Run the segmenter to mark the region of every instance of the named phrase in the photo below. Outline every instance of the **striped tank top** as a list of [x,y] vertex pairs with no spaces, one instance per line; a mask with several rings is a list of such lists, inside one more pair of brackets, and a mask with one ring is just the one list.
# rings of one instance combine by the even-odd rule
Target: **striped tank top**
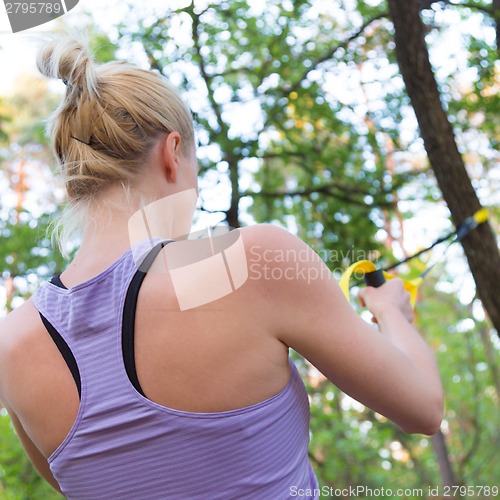
[[[277,394],[261,402],[238,409],[209,413],[181,411],[156,404],[143,395],[135,373],[133,349],[133,333],[137,295],[147,270],[165,242],[159,241],[152,247],[151,242],[141,242],[98,275],[67,290],[58,279],[41,283],[32,299],[45,325],[71,370],[80,394],[80,406],[75,422],[64,440],[48,459],[50,468],[66,497],[72,500],[237,499],[283,499],[295,496],[297,491],[318,492],[318,482],[308,458],[310,410],[306,390],[295,365],[289,356],[290,378],[286,387]],[[143,255],[141,266],[137,266],[137,255]],[[316,498],[315,493],[301,498]]]

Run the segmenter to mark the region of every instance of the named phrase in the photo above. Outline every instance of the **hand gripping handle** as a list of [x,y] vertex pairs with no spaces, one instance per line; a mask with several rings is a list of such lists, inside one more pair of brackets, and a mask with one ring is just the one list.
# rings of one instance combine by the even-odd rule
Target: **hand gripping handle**
[[[353,264],[346,269],[341,277],[339,284],[348,301],[350,300],[350,295],[349,291],[350,287],[350,279],[353,273],[356,273],[360,278],[359,274],[362,274],[365,282],[368,286],[379,287],[387,280],[395,278],[395,276],[389,274],[382,270],[377,269],[373,262],[367,260],[363,260]],[[411,295],[410,301],[413,308],[415,307],[418,289],[422,282],[422,278],[417,278],[410,280],[402,280],[405,288]]]

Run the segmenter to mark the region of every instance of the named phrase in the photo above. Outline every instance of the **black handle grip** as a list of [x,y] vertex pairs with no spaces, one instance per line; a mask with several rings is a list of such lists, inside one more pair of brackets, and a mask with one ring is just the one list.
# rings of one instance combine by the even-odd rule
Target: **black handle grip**
[[384,284],[386,280],[385,279],[383,274],[383,270],[382,271],[381,269],[370,272],[364,274],[364,280],[367,286],[378,287],[379,287]]

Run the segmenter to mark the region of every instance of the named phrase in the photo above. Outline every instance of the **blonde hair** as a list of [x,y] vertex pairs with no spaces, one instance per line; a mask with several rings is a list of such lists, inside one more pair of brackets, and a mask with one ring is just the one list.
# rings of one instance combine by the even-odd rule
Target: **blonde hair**
[[129,63],[114,61],[99,65],[94,61],[84,38],[66,37],[52,38],[42,46],[38,54],[37,65],[40,72],[47,77],[62,79],[67,87],[64,99],[48,121],[47,131],[64,181],[68,204],[59,219],[53,225],[52,238],[56,240],[63,255],[67,256],[65,246],[71,235],[81,228],[89,208],[101,190],[113,183],[122,185],[129,196],[133,181],[139,177],[146,157],[161,134],[179,131],[185,152],[194,145],[194,133],[191,113],[180,97],[175,87],[158,73],[142,69]]

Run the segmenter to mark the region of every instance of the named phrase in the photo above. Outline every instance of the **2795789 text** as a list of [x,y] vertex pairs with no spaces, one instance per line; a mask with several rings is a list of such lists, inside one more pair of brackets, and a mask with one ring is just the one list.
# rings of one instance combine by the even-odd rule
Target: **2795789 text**
[[326,485],[319,488],[312,489],[308,488],[301,488],[297,486],[291,486],[289,493],[290,497],[357,497],[364,498],[371,497],[375,498],[384,497],[392,498],[397,497],[405,498],[418,497],[430,498],[435,497],[447,497],[454,498],[459,496],[476,497],[481,498],[490,497],[494,498],[498,496],[499,490],[499,486],[495,485],[461,486],[429,486],[426,488],[372,488],[360,485],[343,488],[336,488]]

